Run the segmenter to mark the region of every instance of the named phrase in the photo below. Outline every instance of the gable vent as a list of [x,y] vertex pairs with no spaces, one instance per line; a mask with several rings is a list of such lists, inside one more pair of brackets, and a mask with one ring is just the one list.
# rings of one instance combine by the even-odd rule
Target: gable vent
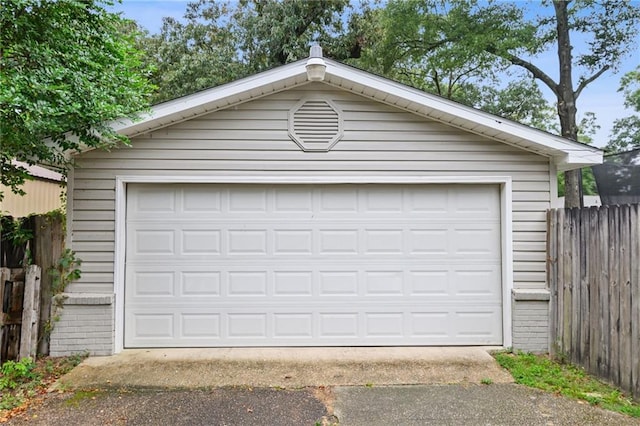
[[328,151],[341,139],[343,131],[341,111],[331,101],[323,99],[310,99],[302,101],[293,107],[289,113],[289,137],[295,142],[305,151]]

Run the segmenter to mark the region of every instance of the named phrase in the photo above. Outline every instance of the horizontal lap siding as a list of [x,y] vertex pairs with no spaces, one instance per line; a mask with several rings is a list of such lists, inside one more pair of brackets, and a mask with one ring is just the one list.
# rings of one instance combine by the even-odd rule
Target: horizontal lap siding
[[[513,176],[513,214],[514,286],[522,288],[545,288],[545,212],[549,207],[549,164],[546,158],[429,120],[401,110],[319,84],[309,84],[185,122],[135,138],[130,147],[105,152],[96,150],[78,156],[74,177],[72,236],[73,248],[84,261],[82,279],[70,286],[70,291],[100,293],[113,291],[115,175],[198,176],[222,173],[226,176],[243,175],[255,171],[282,176],[308,175],[327,176],[360,176],[364,173],[393,175],[450,176]],[[289,137],[287,131],[288,110],[303,97],[318,92],[331,99],[342,111],[344,119],[344,137],[327,153],[304,153]]]

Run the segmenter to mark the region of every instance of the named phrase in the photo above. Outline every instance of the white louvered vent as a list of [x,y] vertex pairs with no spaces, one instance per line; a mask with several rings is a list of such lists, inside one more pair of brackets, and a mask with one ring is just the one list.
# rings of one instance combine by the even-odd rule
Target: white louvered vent
[[295,105],[289,112],[289,134],[293,141],[297,143],[304,151],[329,151],[341,138],[343,133],[342,118],[341,112],[332,101],[324,99],[306,99]]

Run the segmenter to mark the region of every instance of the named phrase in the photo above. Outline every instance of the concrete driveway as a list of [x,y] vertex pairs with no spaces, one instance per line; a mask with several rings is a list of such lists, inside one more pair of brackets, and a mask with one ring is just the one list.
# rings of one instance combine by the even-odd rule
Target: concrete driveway
[[499,384],[513,382],[510,374],[499,367],[488,351],[495,348],[471,347],[435,347],[367,348],[235,348],[144,350],[126,350],[114,356],[88,358],[60,381],[67,388],[119,387],[176,388],[184,389],[240,386],[297,388],[306,386],[373,385],[460,383],[478,383],[485,378]]
[[499,425],[602,425],[606,424],[637,425],[640,421],[593,407],[589,405],[513,384],[511,376],[498,366],[485,348],[363,348],[261,349],[167,350],[129,350],[115,356],[89,358],[57,383],[57,387],[39,404],[34,404],[21,415],[10,420],[9,424],[66,425],[317,425]]

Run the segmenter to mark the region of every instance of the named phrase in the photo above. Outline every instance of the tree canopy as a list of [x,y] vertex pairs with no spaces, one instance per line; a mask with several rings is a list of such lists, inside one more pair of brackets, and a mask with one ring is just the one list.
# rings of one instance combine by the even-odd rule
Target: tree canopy
[[618,152],[636,148],[640,148],[640,66],[633,71],[629,72],[622,77],[620,90],[624,96],[626,107],[634,110],[637,114],[615,120],[611,138],[606,148],[610,152]]
[[[495,19],[488,10],[478,9],[474,2],[458,2],[454,3],[433,1],[404,0],[389,2],[379,13],[378,19],[379,35],[365,49],[360,65],[368,69],[374,69],[386,76],[418,88],[501,116],[546,130],[554,130],[557,126],[557,119],[554,115],[552,106],[546,101],[540,89],[533,79],[525,73],[508,70],[509,62],[486,51],[483,47],[495,37],[481,30],[488,25],[487,18]],[[498,12],[520,13],[520,9],[513,6],[494,8]],[[509,75],[509,83],[503,84],[504,75]]]
[[[391,0],[386,7],[387,25],[385,51],[395,58],[408,58],[427,74],[433,85],[441,76],[436,73],[442,69],[453,69],[454,73],[444,73],[444,83],[459,82],[471,75],[475,81],[491,83],[492,70],[515,69],[522,71],[546,86],[556,97],[556,109],[562,136],[578,141],[579,126],[577,100],[587,86],[609,70],[616,70],[622,60],[634,49],[640,25],[640,6],[624,1],[615,0],[555,1],[546,4],[547,8],[537,8],[535,13],[522,4],[495,2],[428,0]],[[582,205],[580,171],[566,172],[566,205],[572,207]],[[538,55],[552,49],[557,50],[557,68],[549,67],[545,69]],[[579,41],[580,49],[575,48]]]
[[141,55],[135,45],[136,34],[131,29],[131,23],[106,10],[104,6],[110,3],[91,0],[76,1],[34,0],[0,0],[0,173],[0,182],[16,191],[27,176],[25,170],[11,163],[13,159],[29,163],[64,164],[66,151],[90,147],[109,147],[123,140],[105,123],[119,118],[132,117],[146,108],[152,87],[142,66]]
[[281,2],[266,0],[243,0],[236,2],[223,2],[215,0],[198,0],[188,4],[187,9],[182,19],[164,18],[160,33],[141,37],[139,46],[146,52],[145,62],[155,69],[151,77],[152,81],[158,88],[153,102],[160,102],[175,98],[303,58],[307,57],[310,41],[317,41],[322,44],[325,55],[338,59],[346,59],[359,56],[362,39],[364,18],[370,10],[365,7],[357,11],[351,7],[348,0],[292,0]]

